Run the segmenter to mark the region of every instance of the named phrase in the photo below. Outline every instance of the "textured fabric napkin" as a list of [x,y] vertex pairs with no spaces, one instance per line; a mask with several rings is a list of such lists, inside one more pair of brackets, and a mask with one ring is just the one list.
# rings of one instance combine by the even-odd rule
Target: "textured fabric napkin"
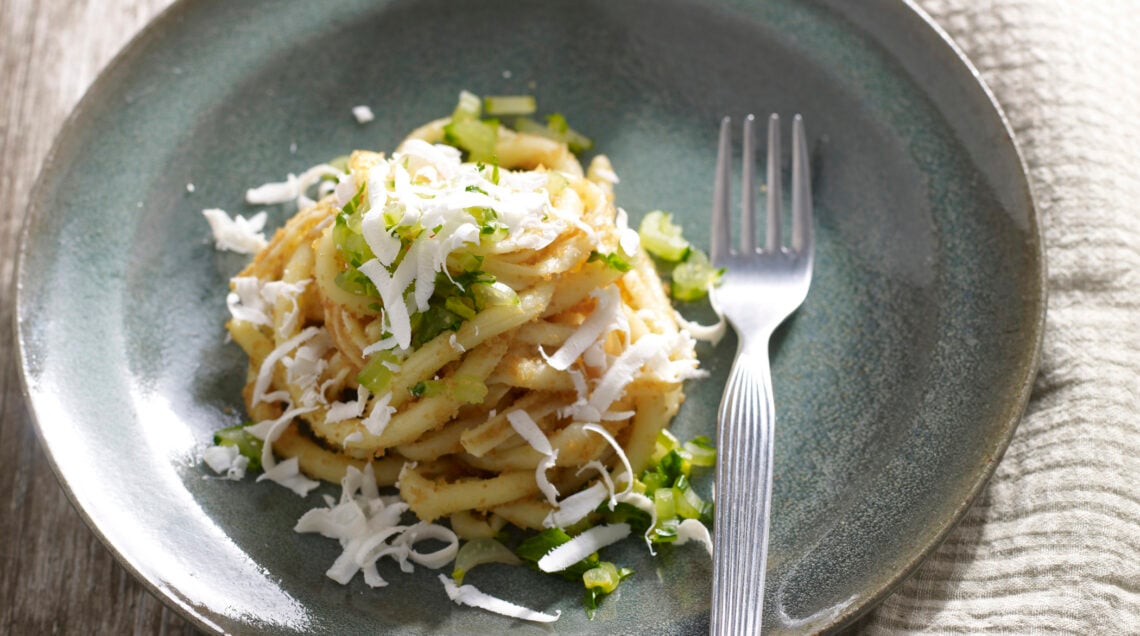
[[919,0],[919,4],[953,37],[992,89],[1008,117],[1025,158],[1041,216],[1048,268],[1048,309],[1041,367],[1026,415],[993,478],[960,525],[912,578],[858,625],[861,633],[1007,633],[1140,634],[1140,177],[1140,3],[1134,1],[1004,0]]

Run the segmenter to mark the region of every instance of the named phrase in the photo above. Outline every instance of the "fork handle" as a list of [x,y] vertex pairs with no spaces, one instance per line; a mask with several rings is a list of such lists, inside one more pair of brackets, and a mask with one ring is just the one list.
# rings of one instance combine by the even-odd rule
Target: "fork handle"
[[765,572],[767,559],[769,516],[772,489],[773,439],[775,415],[769,360],[769,334],[742,337],[718,412],[718,458],[716,470],[716,482],[713,595],[710,629],[711,635],[759,634],[763,615]]

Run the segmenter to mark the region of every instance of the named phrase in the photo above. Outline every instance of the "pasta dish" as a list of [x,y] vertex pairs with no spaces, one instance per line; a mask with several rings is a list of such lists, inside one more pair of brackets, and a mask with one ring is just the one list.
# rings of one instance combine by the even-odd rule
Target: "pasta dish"
[[[291,180],[293,195],[314,184],[327,193],[294,215],[231,281],[229,335],[250,357],[243,399],[254,425],[243,429],[265,443],[259,454],[266,476],[305,495],[320,480],[346,485],[341,503],[382,486],[395,486],[404,505],[419,518],[418,538],[448,539],[443,519],[458,538],[477,540],[493,537],[507,524],[540,531],[578,526],[601,506],[653,500],[633,490],[637,478],[660,452],[660,436],[684,399],[682,381],[699,375],[692,336],[679,326],[664,286],[624,211],[614,205],[615,172],[606,157],[596,155],[585,170],[564,140],[455,116],[426,124],[409,135],[390,156],[362,150]],[[318,514],[306,516],[310,529],[347,541]],[[343,579],[362,569],[368,579],[376,555],[344,566]],[[490,128],[495,132],[480,153],[463,140]],[[408,548],[403,555],[423,564],[433,560]],[[396,546],[382,537],[373,552]]]

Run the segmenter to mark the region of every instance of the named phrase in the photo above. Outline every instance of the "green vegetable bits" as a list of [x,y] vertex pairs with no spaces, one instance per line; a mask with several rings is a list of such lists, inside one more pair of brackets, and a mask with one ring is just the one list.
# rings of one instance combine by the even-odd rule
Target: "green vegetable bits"
[[673,265],[670,277],[670,292],[673,298],[684,301],[693,301],[704,297],[710,288],[718,283],[725,270],[712,267],[705,252],[695,248],[683,237],[681,227],[673,223],[671,214],[660,210],[655,210],[650,212],[643,218],[638,231],[642,244],[648,252],[661,261]]

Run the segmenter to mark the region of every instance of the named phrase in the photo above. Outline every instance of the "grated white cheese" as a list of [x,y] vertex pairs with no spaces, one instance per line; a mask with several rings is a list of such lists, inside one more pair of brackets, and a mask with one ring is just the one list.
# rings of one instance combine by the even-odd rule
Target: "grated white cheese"
[[323,178],[330,176],[338,179],[344,176],[344,172],[337,168],[328,164],[319,164],[308,169],[299,176],[289,173],[285,182],[271,182],[247,190],[245,198],[247,203],[254,205],[271,205],[295,201],[299,209],[311,206],[315,202],[306,195],[307,190]]
[[544,520],[543,525],[548,528],[566,528],[582,520],[606,500],[609,495],[606,484],[598,482],[589,487],[565,498],[558,503],[558,508],[550,512]]
[[711,558],[713,551],[713,543],[708,528],[698,520],[694,519],[685,519],[677,526],[677,537],[674,545],[682,545],[692,540],[696,540],[704,545]]
[[[726,332],[727,326],[726,317],[714,301],[712,305],[718,319],[717,323],[708,326],[686,320],[677,310],[673,308],[673,315],[679,327],[690,334],[695,339],[709,342],[714,346],[720,342]],[[715,293],[710,293],[710,300],[715,297]]]
[[357,386],[357,400],[346,402],[337,401],[330,405],[326,413],[325,421],[330,424],[340,422],[354,418],[359,418],[363,413],[369,398],[369,390],[363,385]]
[[640,244],[640,236],[636,230],[630,228],[628,220],[628,214],[624,209],[619,207],[617,210],[615,221],[617,229],[619,233],[619,245],[621,250],[627,255],[633,256],[639,254]]
[[203,461],[216,473],[229,480],[240,481],[244,476],[250,460],[241,454],[237,446],[209,446],[203,453]]
[[214,208],[201,210],[211,229],[215,242],[216,249],[230,251],[243,254],[254,254],[264,248],[268,244],[263,231],[267,218],[266,212],[262,211],[247,219],[240,215],[231,218],[224,210]]
[[233,318],[238,321],[245,321],[257,325],[272,326],[271,311],[278,299],[284,299],[292,303],[292,309],[285,314],[282,324],[277,327],[278,336],[291,333],[296,326],[299,308],[297,302],[297,295],[303,291],[311,279],[290,283],[282,281],[274,281],[263,283],[257,277],[247,276],[230,279],[234,289],[227,296],[227,306]]
[[387,426],[396,409],[389,405],[392,395],[390,392],[373,400],[373,406],[367,418],[363,420],[363,424],[370,434],[379,437]]
[[557,458],[558,451],[552,448],[550,441],[527,412],[517,409],[506,413],[506,418],[514,430],[535,450],[543,455],[536,468],[536,481],[541,492],[545,495],[552,506],[557,507],[558,490],[549,480],[546,475],[548,469],[555,466]]
[[358,123],[363,124],[371,122],[375,119],[374,115],[370,107],[366,105],[360,105],[352,108],[352,113]]
[[651,540],[651,535],[657,519],[655,502],[644,495],[632,491],[617,497],[618,503],[625,503],[634,506],[650,515],[650,519],[647,530],[644,535],[644,540],[651,554],[655,555],[656,553]]
[[349,203],[359,190],[352,172],[343,177],[335,186],[333,190],[336,196],[336,202],[338,207],[342,208]]
[[624,315],[621,309],[620,293],[615,285],[591,291],[590,296],[596,300],[596,307],[587,319],[579,326],[553,355],[546,359],[547,363],[556,370],[565,371],[590,347],[602,337],[615,329],[620,329],[624,321]]
[[[254,387],[251,404],[274,401],[282,399],[288,399],[288,392],[278,391],[271,394],[266,394],[276,364],[284,356],[320,333],[321,327],[309,327],[280,345],[268,354],[260,366]],[[284,394],[283,398],[279,394]]]
[[605,547],[621,540],[628,536],[631,530],[630,525],[626,523],[618,523],[593,527],[575,536],[569,541],[554,548],[540,559],[537,563],[539,569],[545,572],[558,572],[563,570]]
[[605,470],[604,467],[600,469],[604,476],[611,493],[611,510],[616,503],[615,497],[627,494],[632,491],[633,480],[631,478],[633,475],[632,467],[626,454],[620,445],[616,440],[607,430],[596,424],[586,424],[583,428],[583,430],[595,433],[604,438],[614,451],[622,464],[625,472],[618,475],[618,480],[624,477],[627,484],[625,490],[619,495],[615,495],[613,491],[613,484]]
[[473,586],[468,584],[457,586],[452,579],[441,573],[439,577],[449,598],[457,604],[480,608],[509,617],[536,622],[547,623],[557,621],[560,616],[560,610],[552,614],[547,614],[526,608],[484,593]]
[[267,480],[273,481],[291,490],[300,496],[304,497],[312,490],[318,486],[319,482],[307,478],[300,472],[298,458],[294,457],[278,463],[272,467],[265,470],[257,479],[258,481]]
[[664,336],[657,334],[646,334],[625,350],[612,364],[595,387],[588,400],[584,403],[580,400],[570,407],[570,412],[577,421],[596,422],[602,420],[611,405],[620,398],[626,387],[635,377],[641,367],[666,347],[667,343]]
[[250,434],[263,440],[261,460],[264,471],[258,478],[258,482],[267,479],[278,483],[292,490],[302,497],[318,485],[318,482],[306,478],[299,472],[297,458],[291,458],[278,464],[272,451],[272,445],[297,416],[315,410],[316,407],[298,407],[285,410],[281,416],[273,420],[265,420],[246,428]]
[[[402,526],[401,519],[408,510],[407,504],[395,497],[379,496],[372,465],[368,463],[363,471],[349,466],[341,483],[342,489],[339,501],[326,501],[326,506],[308,510],[297,522],[293,531],[300,533],[317,533],[340,542],[343,551],[326,572],[327,577],[346,585],[360,572],[368,586],[377,587],[388,585],[377,570],[377,562],[384,557],[392,558],[404,572],[413,572],[413,562],[436,570],[453,561],[458,550],[458,537],[449,529],[443,526],[421,522]],[[434,552],[422,553],[414,549],[416,543],[427,540],[443,542],[444,546]]]

